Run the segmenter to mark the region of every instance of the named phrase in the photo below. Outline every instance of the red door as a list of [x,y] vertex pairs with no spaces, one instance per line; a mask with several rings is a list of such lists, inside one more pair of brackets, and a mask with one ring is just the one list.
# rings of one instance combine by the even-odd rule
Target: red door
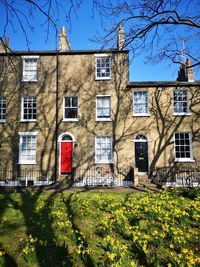
[[61,142],[61,156],[60,169],[60,173],[62,174],[71,173],[72,171],[72,156],[73,142]]

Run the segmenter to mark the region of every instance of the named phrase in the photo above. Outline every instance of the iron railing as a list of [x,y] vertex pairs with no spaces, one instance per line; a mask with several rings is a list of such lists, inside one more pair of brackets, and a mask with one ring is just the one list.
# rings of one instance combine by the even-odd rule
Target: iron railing
[[47,185],[53,183],[54,179],[55,179],[55,175],[54,171],[44,170],[25,169],[21,170],[0,169],[0,186],[19,186],[38,185]]
[[[114,167],[110,168],[102,167],[95,167],[91,168],[81,168],[73,169],[73,172],[71,174],[67,174],[62,177],[66,176],[66,180],[70,183],[75,186],[94,186],[101,185],[106,186],[104,185],[113,186],[123,186],[123,185],[127,186],[132,185],[134,174],[133,169],[129,168],[118,168]],[[24,170],[18,169],[14,170],[6,169],[0,169],[0,186],[24,186],[35,185],[35,186],[52,184],[55,180],[55,172],[47,170],[23,169]]]
[[74,186],[99,186],[97,185],[106,186],[128,186],[132,185],[134,174],[134,172],[132,168],[119,168],[113,167],[109,168],[103,167],[94,167],[92,168],[84,169],[80,168],[75,170],[74,172],[73,181]]
[[168,167],[165,167],[156,169],[154,173],[153,180],[153,182],[157,184],[175,187],[199,187],[200,185],[200,167],[198,166],[172,166]]

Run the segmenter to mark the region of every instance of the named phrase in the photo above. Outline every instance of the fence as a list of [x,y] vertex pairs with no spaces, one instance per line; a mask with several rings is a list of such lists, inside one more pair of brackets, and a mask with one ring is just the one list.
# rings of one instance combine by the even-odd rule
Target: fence
[[43,170],[23,169],[25,170],[14,170],[2,169],[4,170],[0,170],[0,186],[26,186],[30,185],[39,186],[52,184],[54,180],[55,174],[53,171]]
[[[105,186],[130,186],[134,183],[132,181],[134,176],[133,169],[121,168],[122,169],[114,168],[97,167],[93,168],[84,169],[82,168],[74,169],[72,174],[65,175],[66,181],[71,183],[74,186],[100,186],[98,185]],[[51,185],[55,180],[55,171],[43,170],[26,169],[22,170],[12,170],[4,169],[0,171],[0,186],[30,186],[28,185],[38,186]]]
[[200,167],[191,167],[177,166],[173,166],[171,167],[166,167],[160,168],[156,170],[155,171],[153,179],[153,182],[157,184],[164,185],[171,187],[199,187],[200,185]]
[[74,174],[74,178],[73,185],[76,186],[131,186],[133,183],[133,178],[134,176],[133,169],[123,168],[115,168],[95,167],[97,168],[83,169],[79,169],[75,170]]

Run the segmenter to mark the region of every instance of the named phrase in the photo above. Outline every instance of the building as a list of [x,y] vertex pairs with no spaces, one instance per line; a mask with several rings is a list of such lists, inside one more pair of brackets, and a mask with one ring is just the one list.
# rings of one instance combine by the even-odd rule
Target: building
[[194,81],[193,71],[189,66],[189,61],[182,65],[179,74],[177,81],[167,82],[129,82],[128,51],[123,49],[124,40],[123,29],[119,28],[117,49],[103,50],[76,51],[71,49],[63,26],[60,36],[60,51],[11,51],[8,47],[8,39],[0,50],[0,159],[0,164],[2,185],[6,185],[4,179],[12,180],[12,185],[17,185],[33,183],[37,185],[48,184],[57,180],[62,181],[73,181],[76,185],[91,184],[101,184],[130,185],[148,179],[154,172],[156,168],[177,165],[198,166],[200,162],[200,81]]

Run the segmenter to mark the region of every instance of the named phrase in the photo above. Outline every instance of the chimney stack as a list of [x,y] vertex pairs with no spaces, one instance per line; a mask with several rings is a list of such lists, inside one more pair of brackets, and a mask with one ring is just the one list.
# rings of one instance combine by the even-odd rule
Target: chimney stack
[[60,36],[59,35],[60,39],[59,46],[59,50],[63,52],[65,51],[69,51],[70,49],[70,44],[67,37],[66,30],[64,26],[62,26]]
[[185,63],[186,64],[181,64],[180,68],[178,72],[178,76],[177,81],[192,82],[194,82],[194,72],[192,67],[191,69],[190,58],[188,58]]
[[117,46],[118,50],[122,50],[124,49],[125,41],[124,30],[122,22],[120,25],[119,23],[118,30],[118,35]]
[[187,75],[188,82],[194,82],[194,72],[192,67],[191,69],[190,59],[189,57],[186,61]]

